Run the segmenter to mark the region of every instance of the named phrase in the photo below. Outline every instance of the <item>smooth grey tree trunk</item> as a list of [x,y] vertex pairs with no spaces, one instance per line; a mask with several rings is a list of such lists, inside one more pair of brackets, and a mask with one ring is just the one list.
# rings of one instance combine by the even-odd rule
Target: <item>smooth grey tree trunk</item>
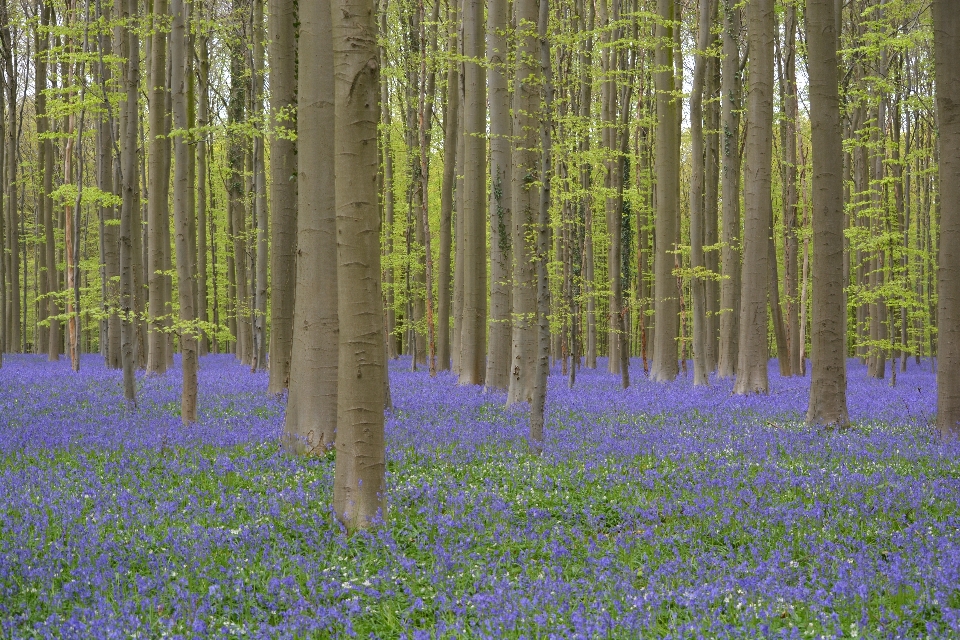
[[846,313],[843,290],[843,162],[838,81],[836,20],[834,0],[807,0],[805,22],[809,66],[813,169],[812,203],[813,250],[812,291],[813,301],[811,331],[811,383],[807,419],[809,424],[845,426],[848,422],[846,399],[845,343]]
[[722,276],[720,298],[718,375],[723,378],[735,376],[739,352],[739,317],[741,282],[741,237],[740,192],[741,177],[740,136],[741,81],[739,69],[740,62],[739,39],[741,28],[741,11],[734,0],[724,0],[724,19],[722,35],[723,59],[721,65],[721,145],[722,169],[721,176],[722,226],[721,272]]
[[294,313],[292,358],[288,400],[281,445],[284,451],[300,455],[322,455],[333,446],[337,427],[339,336],[337,250],[334,157],[334,64],[332,42],[331,1],[324,0],[299,6],[300,29],[299,62],[314,70],[309,74],[299,73],[297,94],[298,188],[296,303]]
[[378,139],[380,73],[374,0],[343,0],[332,5],[335,72],[335,136],[338,310],[340,320],[337,434],[333,505],[335,514],[348,531],[367,528],[387,518],[385,492],[384,397],[386,369],[380,279],[379,220],[377,182],[379,168]]
[[520,0],[514,4],[518,32],[517,61],[513,86],[514,92],[513,115],[514,146],[512,161],[512,189],[513,301],[511,365],[507,402],[508,406],[516,402],[528,402],[532,399],[536,378],[538,335],[537,330],[536,229],[536,215],[539,207],[541,160],[539,152],[540,84],[539,42],[537,36],[537,22],[539,18],[539,0]]
[[657,43],[655,59],[658,70],[654,75],[657,119],[656,169],[655,276],[655,339],[651,380],[665,382],[674,380],[678,373],[678,345],[676,340],[679,318],[680,303],[674,274],[675,252],[679,236],[679,124],[678,120],[679,98],[674,96],[674,76],[673,25],[675,5],[673,0],[658,0],[658,12],[663,21],[656,26]]
[[148,301],[149,324],[147,374],[163,374],[167,368],[165,323],[162,319],[166,312],[165,297],[163,212],[166,205],[162,200],[166,194],[160,182],[169,180],[169,171],[165,175],[163,158],[165,137],[168,132],[165,128],[166,96],[165,86],[167,65],[166,61],[167,33],[160,25],[169,10],[167,0],[152,0],[152,32],[147,92],[149,105],[149,138],[148,161],[149,187],[147,202],[148,241],[147,262],[149,296]]
[[174,188],[174,222],[176,229],[174,238],[177,255],[179,318],[181,325],[179,332],[182,361],[181,419],[185,425],[197,420],[198,370],[198,342],[193,326],[196,318],[195,307],[195,286],[193,234],[190,222],[195,213],[190,207],[190,194],[192,187],[190,176],[190,157],[192,151],[187,131],[189,126],[187,109],[188,89],[188,47],[189,4],[182,0],[172,0],[171,69],[172,113],[173,129],[179,132],[173,140],[175,161]]
[[739,355],[734,392],[738,394],[768,393],[768,309],[767,302],[769,286],[769,224],[772,214],[771,187],[773,104],[774,11],[773,0],[752,0],[747,6],[749,56],[750,67],[747,103],[747,124],[745,145],[744,220],[743,266],[740,315]]
[[511,320],[512,303],[512,192],[510,92],[508,86],[508,57],[507,29],[509,22],[508,0],[488,0],[487,19],[487,77],[490,112],[490,189],[489,193],[490,257],[490,320],[485,382],[487,388],[505,390],[509,388],[512,344]]
[[[267,366],[267,338],[268,254],[268,218],[266,173],[264,151],[264,136],[259,133],[253,137],[253,205],[255,210],[253,215],[256,249],[253,285],[254,312],[252,318],[253,352],[251,362],[251,371],[264,371]],[[262,97],[264,86],[263,51],[263,0],[253,0],[253,57],[251,85],[252,93],[252,114],[255,122],[263,122],[263,101]]]
[[938,407],[937,425],[943,440],[955,440],[960,438],[960,253],[957,249],[960,244],[960,67],[957,63],[960,58],[960,13],[954,3],[947,0],[932,0],[937,112],[940,136],[939,178],[941,191],[940,204],[940,242],[938,284],[939,293],[937,315],[939,333],[937,367]]
[[444,136],[441,199],[441,213],[439,235],[437,347],[438,369],[444,372],[451,369],[451,299],[452,293],[451,262],[454,192],[456,181],[460,102],[459,64],[452,60],[457,53],[456,8],[455,4],[449,8],[448,21],[451,25],[448,37],[448,55],[452,58],[448,63],[446,86],[446,101],[444,111]]
[[459,384],[483,384],[485,371],[487,305],[486,204],[485,191],[486,177],[486,98],[485,75],[482,63],[484,55],[484,6],[481,0],[464,0],[463,33],[465,93],[464,100],[464,189],[462,214],[463,268],[463,303],[459,371]]

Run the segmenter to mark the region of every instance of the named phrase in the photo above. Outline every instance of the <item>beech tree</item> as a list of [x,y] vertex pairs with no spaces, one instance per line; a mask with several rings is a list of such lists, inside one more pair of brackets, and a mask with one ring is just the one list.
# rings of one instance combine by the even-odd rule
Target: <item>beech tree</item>
[[338,316],[341,321],[339,339],[336,456],[333,504],[335,513],[348,531],[370,527],[379,518],[386,518],[384,442],[384,397],[386,369],[381,297],[377,177],[379,166],[377,140],[379,116],[380,67],[377,43],[377,17],[374,0],[347,0],[331,5],[333,34],[335,101],[335,186],[337,253]]
[[960,439],[960,253],[956,250],[960,241],[960,69],[957,64],[960,54],[960,14],[952,4],[944,0],[934,0],[932,4],[934,31],[934,45],[937,103],[940,133],[939,147],[940,151],[939,178],[941,193],[939,269],[938,273],[939,299],[938,306],[939,338],[939,354],[937,366],[938,408],[937,426],[943,439]]

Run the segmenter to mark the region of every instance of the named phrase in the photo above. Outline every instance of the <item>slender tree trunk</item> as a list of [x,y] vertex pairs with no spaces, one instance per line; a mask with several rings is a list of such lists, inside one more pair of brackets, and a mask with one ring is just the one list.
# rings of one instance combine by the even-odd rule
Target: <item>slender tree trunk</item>
[[796,52],[797,12],[796,5],[791,4],[785,8],[784,53],[784,87],[783,96],[785,121],[782,125],[785,129],[783,151],[785,168],[784,193],[784,225],[785,229],[784,256],[785,294],[787,298],[787,314],[786,325],[789,350],[790,375],[802,375],[802,346],[800,336],[798,281],[799,218],[797,214],[798,203],[797,186],[797,129],[798,107],[796,72]]
[[189,126],[187,110],[188,84],[187,71],[188,67],[187,52],[189,41],[188,27],[190,5],[182,0],[172,0],[171,11],[173,17],[171,39],[171,80],[173,129],[179,132],[173,141],[175,161],[174,190],[174,205],[175,243],[177,258],[178,293],[180,329],[179,337],[182,354],[182,374],[181,419],[185,425],[197,420],[198,368],[198,343],[193,325],[195,321],[195,285],[193,235],[190,222],[195,213],[190,207],[190,194],[192,187],[189,174],[191,145],[184,132]]
[[710,338],[707,316],[706,283],[701,273],[706,267],[704,251],[704,203],[706,170],[705,143],[703,128],[703,98],[707,61],[706,50],[709,45],[712,11],[710,7],[711,0],[700,0],[699,31],[696,58],[690,102],[691,142],[691,172],[689,198],[690,209],[691,263],[693,272],[691,283],[693,303],[693,334],[694,386],[708,385],[707,351]]
[[932,8],[933,14],[937,113],[940,133],[939,173],[940,187],[940,239],[937,318],[939,332],[937,366],[938,408],[937,425],[944,440],[960,439],[960,252],[956,251],[960,243],[960,68],[956,62],[960,57],[960,15],[953,3],[943,0],[933,0]]
[[129,403],[136,404],[136,386],[134,374],[136,366],[136,345],[134,273],[135,269],[133,236],[135,232],[132,222],[140,217],[134,214],[139,207],[138,196],[139,192],[137,168],[137,132],[139,105],[139,38],[134,28],[128,22],[137,10],[137,0],[115,0],[117,16],[125,25],[117,29],[122,67],[125,99],[120,108],[120,175],[121,199],[119,237],[119,300],[121,323],[120,357],[123,374],[124,397]]
[[813,164],[812,217],[814,252],[812,283],[813,302],[811,336],[812,373],[807,423],[845,426],[848,421],[846,401],[845,342],[845,312],[842,275],[843,253],[842,146],[838,81],[836,20],[834,0],[807,0],[805,21],[809,63]]
[[508,85],[508,57],[507,30],[509,14],[507,0],[489,0],[487,14],[487,56],[489,63],[487,78],[490,109],[490,179],[491,183],[489,204],[490,244],[490,264],[491,268],[489,345],[486,367],[485,383],[488,388],[505,390],[509,388],[512,344],[511,317],[512,237],[512,188],[510,95]]
[[161,318],[165,315],[164,276],[162,272],[164,268],[163,201],[164,191],[160,185],[161,181],[169,179],[169,175],[163,175],[163,157],[164,137],[168,132],[164,129],[166,94],[165,88],[167,35],[161,25],[167,10],[167,0],[152,0],[152,24],[150,68],[148,76],[149,124],[150,133],[149,150],[149,187],[147,207],[149,247],[147,265],[148,273],[150,330],[149,334],[147,374],[163,374],[166,369],[166,337],[163,331],[164,322]]
[[[197,190],[197,225],[198,229],[197,264],[197,289],[198,307],[197,318],[201,323],[210,322],[207,278],[208,272],[207,252],[208,248],[208,211],[207,207],[208,191],[208,165],[207,158],[208,150],[206,135],[199,135],[196,144]],[[198,75],[200,86],[198,105],[198,123],[201,128],[208,126],[210,121],[209,110],[209,65],[208,40],[205,35],[200,35],[198,43]],[[204,327],[199,337],[199,354],[203,356],[210,351],[210,331]],[[279,164],[284,154],[273,155],[273,162]],[[196,10],[196,15],[202,18],[202,11]]]
[[[704,230],[705,267],[710,274],[705,283],[707,336],[705,355],[705,367],[708,372],[717,372],[719,353],[720,281],[719,216],[719,186],[720,172],[719,157],[720,125],[720,102],[718,98],[720,81],[719,68],[720,62],[718,56],[707,57],[705,98],[710,100],[705,106],[705,123],[706,131],[705,164]],[[711,12],[710,25],[716,23],[717,19],[719,0],[715,0],[710,4]],[[714,33],[711,37],[711,48],[715,50],[717,37]]]
[[747,111],[748,115],[745,148],[746,178],[744,188],[744,204],[745,208],[743,273],[740,315],[740,348],[734,392],[738,394],[768,393],[767,293],[769,289],[769,222],[772,216],[771,183],[773,104],[773,63],[774,13],[773,0],[751,0],[747,8],[750,70]]
[[38,198],[37,224],[41,226],[37,258],[39,279],[38,286],[40,298],[37,311],[37,319],[40,328],[36,340],[38,353],[50,353],[49,335],[50,297],[53,287],[55,273],[49,272],[47,261],[46,217],[48,197],[48,157],[52,169],[52,149],[48,140],[40,138],[50,129],[50,120],[47,113],[45,88],[47,88],[48,65],[47,61],[49,36],[46,30],[49,24],[51,9],[48,4],[38,2],[38,12],[40,19],[40,26],[35,29],[35,48],[37,55],[35,66],[35,103],[36,125],[38,140],[38,152],[37,167],[40,172],[39,182],[42,190]]
[[[584,223],[584,241],[582,278],[583,282],[583,296],[585,300],[586,348],[586,368],[595,369],[597,365],[596,322],[596,298],[594,280],[595,261],[593,239],[593,225],[591,187],[591,164],[585,160],[581,166],[581,186]],[[592,91],[592,64],[593,34],[595,23],[595,2],[590,2],[586,13],[588,37],[580,54],[580,120],[583,125],[587,125],[591,117]],[[590,149],[589,136],[583,136],[580,145],[581,156],[585,157]],[[584,16],[583,0],[578,0],[578,15]]]
[[512,161],[513,269],[513,310],[510,384],[508,390],[507,405],[531,401],[536,379],[538,333],[537,314],[536,245],[536,213],[539,208],[541,160],[538,150],[538,134],[540,111],[539,45],[536,34],[536,27],[539,16],[538,0],[518,0],[515,4],[515,16],[519,38],[514,86],[514,148]]
[[[264,136],[258,133],[253,139],[254,220],[256,245],[255,268],[253,283],[254,312],[252,319],[253,350],[251,366],[252,371],[261,371],[267,368],[267,313],[268,275],[267,271],[268,259],[268,219],[264,149]],[[258,123],[263,122],[263,57],[263,0],[254,0],[253,25],[251,30],[253,38],[253,76],[251,80],[253,113],[254,120]]]
[[484,74],[481,62],[484,56],[483,21],[484,6],[481,0],[464,0],[463,32],[465,61],[464,68],[465,93],[464,106],[464,185],[462,235],[464,245],[463,260],[463,313],[459,378],[460,384],[482,384],[485,371],[486,344],[487,296],[485,209],[486,148],[484,137],[486,130],[486,95]]
[[656,192],[655,267],[655,341],[651,378],[655,381],[670,381],[676,378],[678,371],[678,346],[676,340],[680,302],[673,271],[679,227],[679,137],[678,120],[679,100],[673,93],[675,89],[674,78],[673,24],[675,9],[674,0],[658,0],[658,12],[662,20],[656,27],[657,45],[655,57],[658,70],[654,75],[657,97]]
[[547,264],[549,244],[549,222],[550,184],[552,169],[551,146],[551,119],[553,94],[550,44],[548,38],[549,0],[518,0],[538,4],[538,33],[540,48],[540,74],[543,84],[543,104],[539,118],[540,142],[542,157],[540,173],[541,179],[538,208],[537,235],[537,357],[535,380],[530,406],[530,446],[538,454],[543,448],[546,397],[549,368],[549,343],[550,339]]
[[[441,196],[441,211],[439,235],[438,316],[437,324],[438,328],[437,355],[441,372],[449,370],[451,365],[450,323],[451,319],[451,256],[454,192],[456,180],[460,101],[459,64],[453,61],[457,51],[457,33],[455,27],[451,26],[448,38],[448,54],[451,59],[448,63],[446,92],[446,101],[444,113],[444,136]],[[452,25],[456,25],[457,10],[455,3],[449,8],[448,22]],[[487,382],[491,379],[488,373]]]
[[[293,345],[288,400],[282,446],[286,452],[304,455],[324,454],[333,445],[338,423],[338,370],[339,346],[337,244],[337,224],[334,191],[334,61],[331,11],[336,5],[327,0],[300,6],[299,62],[313,70],[310,74],[299,73],[297,98],[298,180],[297,288],[293,330]],[[361,288],[348,294],[355,301],[361,289],[370,285],[363,282]]]
[[[375,6],[373,0],[343,0],[332,7],[336,97],[335,138],[337,175],[336,188],[338,255],[338,316],[342,319],[339,344],[338,408],[336,443],[337,452],[334,485],[333,509],[348,531],[367,528],[380,519],[386,521],[384,428],[385,350],[383,342],[382,301],[380,286],[379,219],[376,185],[378,169],[377,136],[380,86]],[[485,314],[478,314],[481,329]]]
[[721,292],[719,329],[720,333],[720,344],[718,364],[718,375],[723,378],[734,377],[739,356],[739,338],[741,287],[741,237],[740,204],[741,162],[739,145],[741,89],[739,39],[741,28],[741,11],[734,0],[724,0],[724,20],[722,40],[723,58],[721,65],[721,99],[722,159],[721,189],[722,209]]

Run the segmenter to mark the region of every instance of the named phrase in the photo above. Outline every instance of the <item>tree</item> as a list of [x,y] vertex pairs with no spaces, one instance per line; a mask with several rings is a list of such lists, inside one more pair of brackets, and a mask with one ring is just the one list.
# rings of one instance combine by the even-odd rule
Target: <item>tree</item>
[[338,382],[339,340],[337,242],[334,159],[334,67],[331,14],[335,5],[326,0],[300,6],[300,64],[312,69],[313,73],[298,75],[297,134],[298,144],[298,212],[296,300],[294,314],[291,371],[282,445],[286,452],[298,454],[323,454],[333,445],[338,424]]
[[674,71],[674,0],[658,0],[658,14],[654,80],[655,84],[657,122],[656,162],[655,295],[654,307],[655,321],[655,340],[651,379],[658,381],[671,381],[678,375],[678,347],[677,343],[679,300],[673,273],[679,221],[679,123],[678,119],[679,99],[675,94]]
[[940,243],[938,281],[939,302],[937,319],[939,324],[937,377],[938,397],[938,412],[937,423],[942,439],[960,439],[960,254],[957,250],[960,242],[960,67],[956,64],[960,56],[960,14],[954,4],[945,0],[932,0],[937,112],[939,117],[940,143]]
[[481,0],[463,0],[463,50],[467,59],[464,65],[464,189],[462,214],[463,268],[463,301],[459,380],[461,384],[483,384],[485,371],[487,302],[485,207],[486,146],[484,137],[486,130],[486,96],[484,72],[481,62],[484,55],[484,37],[483,4]]
[[740,231],[740,177],[741,173],[740,142],[740,95],[741,91],[739,37],[741,29],[741,11],[735,0],[722,0],[724,5],[724,21],[722,35],[723,59],[721,65],[721,100],[722,158],[721,194],[722,206],[721,299],[718,375],[725,378],[735,375],[739,352],[739,319],[741,280]]
[[691,139],[691,173],[689,197],[690,206],[691,264],[693,272],[691,285],[693,292],[693,329],[694,385],[708,385],[707,355],[709,341],[713,341],[709,334],[706,282],[701,272],[706,268],[704,249],[706,156],[703,129],[703,99],[707,61],[706,49],[709,45],[712,13],[711,0],[701,0],[699,15],[699,29],[696,59],[690,103]]
[[807,0],[805,21],[810,84],[810,107],[813,161],[812,217],[814,255],[812,285],[813,302],[811,336],[811,384],[807,417],[807,423],[843,426],[847,425],[845,352],[845,303],[843,293],[843,182],[837,54],[836,10],[834,0]]
[[340,320],[336,452],[333,506],[337,517],[348,531],[367,528],[379,518],[386,519],[384,428],[385,352],[380,278],[379,217],[377,182],[379,163],[377,139],[379,118],[380,69],[374,0],[344,0],[329,5],[332,13],[335,96],[335,185],[337,252],[338,314]]
[[486,366],[485,383],[488,388],[505,390],[509,388],[512,340],[511,328],[512,230],[512,193],[510,96],[507,78],[508,63],[507,30],[509,13],[507,0],[488,0],[487,51],[488,64],[487,77],[490,112],[490,189],[489,206],[491,279],[490,284],[490,320],[488,354]]
[[744,249],[740,317],[739,356],[735,394],[766,393],[768,389],[767,296],[769,281],[769,222],[772,216],[771,183],[773,104],[773,67],[774,11],[773,0],[750,0],[747,9],[750,70],[747,103],[748,118],[746,131],[744,201],[745,212],[744,231]]
[[147,206],[148,236],[147,266],[148,274],[150,331],[149,335],[147,373],[162,374],[167,370],[166,350],[167,344],[163,318],[166,313],[165,284],[165,253],[169,251],[169,243],[165,243],[164,229],[167,219],[165,212],[168,206],[166,185],[169,181],[169,168],[163,161],[169,130],[166,126],[166,77],[167,63],[166,54],[168,35],[164,28],[164,19],[168,11],[168,0],[152,0],[152,19],[151,52],[148,75],[149,125],[150,135],[148,157],[149,188]]
[[182,354],[182,374],[181,419],[186,424],[197,420],[197,399],[198,345],[195,326],[195,278],[193,266],[195,262],[194,236],[190,222],[195,213],[190,207],[190,195],[193,186],[190,179],[190,141],[185,139],[189,126],[187,110],[188,82],[188,46],[189,4],[181,0],[172,0],[171,7],[173,18],[171,40],[171,81],[173,114],[173,127],[178,132],[174,140],[175,169],[174,184],[174,195],[175,243],[177,254],[178,293],[180,326],[179,331]]
[[513,125],[512,190],[513,302],[511,365],[507,404],[530,401],[536,384],[538,334],[537,317],[536,243],[536,213],[539,206],[538,176],[542,170],[539,151],[540,83],[539,43],[537,38],[538,0],[519,0],[514,7],[517,29],[517,58],[514,82]]

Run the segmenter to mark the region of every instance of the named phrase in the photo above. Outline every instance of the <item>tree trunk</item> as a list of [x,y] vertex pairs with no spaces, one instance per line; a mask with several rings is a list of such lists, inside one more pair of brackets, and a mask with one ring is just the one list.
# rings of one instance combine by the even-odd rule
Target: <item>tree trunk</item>
[[[549,343],[550,339],[547,265],[549,242],[549,222],[550,182],[552,170],[551,145],[551,121],[553,93],[550,44],[547,35],[549,19],[549,0],[538,0],[538,34],[540,46],[540,74],[543,84],[543,103],[539,118],[540,142],[542,155],[537,228],[537,360],[534,386],[530,406],[530,446],[538,454],[543,448],[546,397],[549,368]],[[518,0],[532,4],[536,0]]]
[[741,30],[741,11],[734,0],[723,0],[725,18],[722,38],[723,58],[721,65],[721,94],[722,164],[721,187],[722,212],[721,291],[719,331],[720,339],[718,366],[718,375],[723,378],[734,377],[739,356],[739,338],[741,286],[740,189],[741,178],[740,135],[741,80],[740,73],[739,35]]
[[774,13],[773,0],[751,0],[747,8],[750,70],[747,111],[748,115],[745,148],[745,167],[744,204],[745,208],[743,274],[740,313],[740,348],[734,392],[738,394],[768,393],[767,293],[769,288],[769,222],[772,216],[771,182],[773,104],[773,65]]
[[164,129],[166,96],[165,86],[166,74],[166,53],[167,35],[161,25],[167,11],[167,0],[152,0],[152,16],[153,30],[147,92],[149,104],[149,126],[150,134],[148,158],[149,188],[147,205],[148,239],[147,267],[148,273],[150,331],[148,335],[148,351],[147,374],[163,374],[166,370],[166,339],[162,317],[166,314],[164,290],[165,280],[163,273],[164,266],[163,201],[164,191],[161,187],[161,181],[168,180],[170,176],[163,173],[163,156],[164,138],[169,132]]
[[[339,347],[337,241],[334,160],[334,62],[331,15],[334,6],[329,0],[301,5],[299,14],[300,26],[299,62],[314,72],[298,75],[299,88],[297,94],[298,183],[296,304],[294,312],[293,339],[289,393],[282,444],[283,451],[301,455],[321,455],[333,446],[338,423],[338,369]],[[359,290],[348,293],[355,300]]]
[[514,85],[514,147],[512,161],[512,186],[513,304],[511,366],[507,405],[531,400],[536,382],[537,352],[538,346],[536,256],[536,213],[539,206],[541,159],[538,150],[538,134],[540,111],[539,45],[535,29],[539,16],[538,0],[518,0],[514,5],[519,40]]
[[654,74],[657,114],[656,175],[655,282],[655,342],[651,376],[653,381],[672,381],[678,375],[678,347],[676,339],[680,304],[674,273],[675,252],[679,227],[679,171],[680,167],[678,117],[679,99],[673,95],[675,89],[674,78],[673,24],[675,9],[674,0],[658,0],[658,12],[663,21],[656,26],[657,45],[655,55],[658,71]]
[[[197,264],[197,291],[198,307],[197,318],[202,323],[210,322],[208,288],[207,284],[208,218],[207,200],[208,196],[208,148],[205,135],[199,135],[196,144],[197,190],[197,225],[198,229]],[[198,104],[198,123],[201,128],[209,125],[209,65],[208,40],[205,35],[201,35],[198,42],[199,54],[198,76],[200,85]],[[203,327],[199,339],[199,352],[202,357],[211,349],[209,328]],[[284,155],[274,156],[274,163],[280,163]],[[203,14],[197,9],[198,23]]]
[[799,218],[797,214],[798,203],[797,186],[797,129],[798,105],[796,75],[796,54],[797,10],[795,5],[791,4],[785,8],[784,55],[784,76],[783,97],[785,121],[781,126],[785,128],[783,151],[785,165],[783,203],[785,236],[784,245],[784,275],[787,304],[786,332],[789,349],[789,369],[791,375],[802,375],[802,364],[801,360],[803,348],[800,338],[798,283]]
[[465,91],[464,106],[464,190],[462,214],[463,266],[463,310],[461,335],[459,380],[461,384],[482,384],[485,374],[487,302],[485,207],[486,146],[484,137],[486,132],[486,93],[482,60],[484,56],[483,21],[484,6],[481,0],[464,0],[463,33]]
[[[440,371],[450,370],[451,364],[450,324],[451,318],[451,254],[454,198],[454,190],[456,179],[460,102],[459,65],[453,60],[457,53],[457,30],[452,26],[448,38],[448,54],[451,59],[448,63],[446,92],[446,101],[444,113],[444,136],[441,196],[441,214],[439,234],[438,313],[438,330],[437,353]],[[456,25],[457,8],[454,3],[449,9],[448,22],[452,25]]]
[[690,210],[691,264],[693,274],[691,280],[693,304],[693,334],[694,386],[708,385],[707,351],[710,339],[707,310],[706,283],[702,273],[706,268],[704,251],[705,159],[705,142],[703,130],[703,98],[707,60],[706,51],[709,44],[712,11],[710,5],[712,0],[700,0],[699,29],[696,58],[690,102],[691,172],[689,198]]
[[[139,38],[134,28],[126,26],[117,29],[118,34],[125,101],[120,104],[120,175],[121,199],[119,237],[119,300],[121,323],[120,353],[123,376],[124,397],[129,403],[136,404],[136,384],[134,374],[136,366],[136,332],[134,317],[136,298],[134,286],[134,219],[140,220],[135,213],[139,207],[137,130],[138,126],[140,72],[139,67]],[[137,10],[137,0],[115,0],[117,17],[124,25]]]
[[[386,518],[384,442],[384,378],[386,374],[380,285],[379,218],[376,186],[379,163],[377,148],[380,78],[375,7],[373,0],[343,0],[332,7],[335,60],[335,147],[338,256],[338,313],[342,321],[340,334],[334,511],[348,531],[366,528]],[[476,318],[483,328],[483,315]]]
[[809,64],[813,164],[812,217],[814,258],[812,277],[813,304],[811,334],[811,352],[812,368],[807,423],[845,426],[848,421],[846,401],[844,284],[842,278],[843,254],[842,145],[838,80],[836,18],[834,0],[807,0],[805,22]]
[[171,11],[173,17],[171,39],[171,80],[173,129],[179,132],[173,141],[175,161],[174,190],[174,208],[175,240],[178,286],[179,318],[181,325],[179,337],[182,354],[182,374],[181,419],[185,425],[197,420],[198,369],[198,343],[194,329],[195,313],[195,286],[193,236],[190,221],[196,213],[189,207],[192,188],[189,172],[190,166],[191,145],[184,132],[189,127],[187,102],[188,92],[188,53],[189,35],[188,30],[190,5],[182,0],[172,0]]
[[491,282],[490,287],[490,313],[489,344],[486,367],[485,383],[488,388],[504,390],[509,388],[512,344],[511,319],[512,231],[512,189],[510,95],[508,85],[508,58],[507,31],[509,14],[507,0],[488,0],[487,55],[489,63],[487,76],[490,111],[490,177],[491,183],[489,205]]
[[960,439],[960,252],[956,251],[960,243],[960,67],[956,62],[960,57],[960,14],[953,3],[943,0],[932,0],[935,61],[936,99],[940,136],[939,176],[941,193],[940,202],[940,243],[938,281],[939,292],[937,315],[939,333],[937,367],[938,407],[937,425],[944,440]]
[[[267,313],[268,277],[267,269],[268,259],[268,219],[264,149],[264,136],[258,132],[253,139],[253,170],[254,192],[253,196],[256,249],[254,283],[254,312],[252,320],[253,350],[251,366],[253,371],[264,371],[267,366]],[[263,56],[263,0],[254,0],[253,25],[251,30],[253,38],[253,58],[251,86],[253,94],[252,99],[254,121],[260,124],[263,120]]]

